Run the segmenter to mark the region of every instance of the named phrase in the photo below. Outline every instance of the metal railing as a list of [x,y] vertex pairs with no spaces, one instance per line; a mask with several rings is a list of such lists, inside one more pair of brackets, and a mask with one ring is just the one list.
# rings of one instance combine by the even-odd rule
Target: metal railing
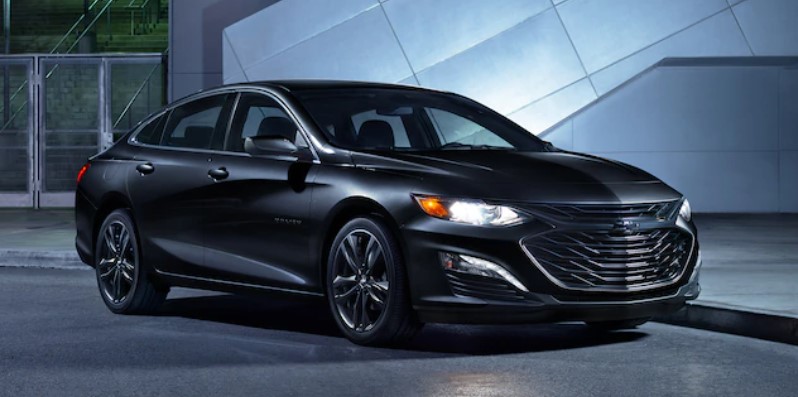
[[[49,53],[52,54],[59,53],[58,51],[71,35],[76,32],[81,23],[89,16],[85,13],[78,17],[78,18],[66,33],[61,38]],[[67,49],[66,53],[69,53],[74,47],[75,43],[79,42],[85,34],[85,33],[92,28],[87,27],[78,37],[73,44]],[[89,6],[87,10],[89,14],[101,0],[94,0]],[[99,17],[102,13],[106,11],[108,7],[115,0],[103,0],[107,2],[106,6],[98,14]],[[110,18],[110,11],[107,16]],[[108,24],[110,29],[110,19]]]
[[[111,14],[111,7],[115,0],[94,0],[89,6],[86,13],[80,15],[70,28],[49,52],[49,54],[69,54],[76,48],[84,37],[95,28],[102,15],[106,15],[106,26],[108,38],[112,39]],[[102,8],[92,19],[71,43],[64,52],[58,51],[67,41],[72,35],[78,32],[78,28],[84,20],[90,16],[93,9],[102,1],[104,1]],[[28,105],[26,100],[13,112],[0,129],[0,132],[4,132],[17,116]],[[14,100],[28,85],[28,81],[24,80],[9,98],[7,102],[10,105]],[[45,78],[49,79],[58,67],[58,63],[46,74]]]
[[[21,113],[27,107],[28,103],[27,99],[25,102],[24,102],[15,110],[13,112],[7,121],[3,124],[2,128],[0,128],[0,133],[4,133],[7,129],[15,119],[19,113]],[[23,86],[24,87],[28,86],[27,85],[27,80]],[[11,100],[9,100],[9,107],[11,104]]]

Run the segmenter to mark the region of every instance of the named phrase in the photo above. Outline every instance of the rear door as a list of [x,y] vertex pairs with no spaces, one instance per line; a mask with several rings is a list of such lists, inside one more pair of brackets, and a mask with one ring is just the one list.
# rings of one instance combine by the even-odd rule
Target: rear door
[[[313,181],[318,166],[304,136],[285,108],[272,97],[254,92],[241,94],[224,148],[224,153],[213,154],[213,163],[223,168],[229,175],[213,184],[207,209],[206,246],[206,263],[210,271],[214,271],[218,278],[247,283],[297,290],[317,291],[319,275],[316,263],[310,263],[311,235],[307,220],[311,198]],[[294,142],[300,148],[295,156],[251,156],[244,152],[244,138],[256,135],[280,135]]]
[[212,153],[213,142],[224,136],[229,118],[228,94],[221,94],[201,98],[179,106],[161,117],[151,131],[144,130],[134,138],[133,143],[141,146],[128,179],[129,194],[134,205],[134,214],[141,237],[143,253],[147,261],[161,271],[179,274],[198,275],[203,272],[204,258],[204,242],[203,227],[208,193],[214,182],[209,176],[209,171],[214,169]]

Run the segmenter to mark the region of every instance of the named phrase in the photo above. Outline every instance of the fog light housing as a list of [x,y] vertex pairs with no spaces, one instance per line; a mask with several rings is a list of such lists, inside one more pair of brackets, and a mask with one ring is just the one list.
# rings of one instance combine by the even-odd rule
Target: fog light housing
[[490,261],[472,256],[452,253],[441,253],[441,261],[442,267],[446,270],[503,280],[512,285],[519,290],[525,292],[529,292],[527,288],[516,278],[502,266]]

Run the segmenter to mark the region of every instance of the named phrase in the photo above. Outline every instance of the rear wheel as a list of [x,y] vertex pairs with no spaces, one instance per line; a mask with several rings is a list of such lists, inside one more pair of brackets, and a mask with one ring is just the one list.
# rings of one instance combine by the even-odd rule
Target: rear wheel
[[401,343],[411,338],[421,326],[412,312],[401,253],[397,242],[388,229],[380,220],[373,218],[357,218],[346,224],[338,233],[330,248],[327,267],[327,292],[328,302],[339,329],[353,342],[366,345],[381,345]]
[[587,322],[587,325],[592,328],[603,331],[621,330],[628,329],[633,329],[649,321],[651,319],[647,317],[645,318],[632,319],[624,320],[604,321],[592,322]]
[[101,296],[107,307],[114,313],[123,314],[149,313],[155,311],[164,300],[168,292],[167,288],[159,288],[148,279],[147,273],[142,267],[137,236],[135,230],[132,219],[127,210],[119,209],[109,214],[99,229],[95,251],[95,264],[96,276]]

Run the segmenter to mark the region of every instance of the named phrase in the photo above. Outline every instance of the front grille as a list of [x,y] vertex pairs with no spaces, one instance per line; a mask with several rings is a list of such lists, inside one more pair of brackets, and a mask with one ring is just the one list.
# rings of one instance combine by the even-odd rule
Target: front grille
[[514,301],[521,301],[525,299],[513,286],[502,280],[455,271],[446,270],[445,273],[453,293],[459,295],[472,297],[489,300]]
[[621,218],[632,218],[637,219],[648,218],[654,220],[661,220],[670,219],[675,213],[679,201],[616,205],[610,204],[536,204],[524,206],[533,212],[560,221],[596,222],[611,221]]
[[591,291],[641,291],[671,284],[677,281],[686,268],[692,245],[692,236],[688,233],[675,228],[662,228],[635,232],[619,236],[610,231],[563,231],[555,230],[523,241],[522,245],[535,264],[554,282],[564,288]]

